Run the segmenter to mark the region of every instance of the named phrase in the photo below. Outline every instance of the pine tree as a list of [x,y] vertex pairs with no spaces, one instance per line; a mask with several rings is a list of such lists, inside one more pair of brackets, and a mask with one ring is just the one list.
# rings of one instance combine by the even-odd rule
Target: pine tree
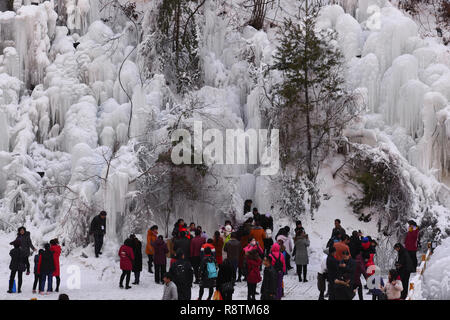
[[157,25],[159,36],[156,44],[157,50],[160,55],[164,73],[171,83],[175,84],[177,92],[180,92],[197,87],[200,80],[200,72],[197,33],[195,15],[205,2],[205,0],[203,0],[196,4],[194,8],[192,6],[193,1],[187,0],[162,0],[159,9],[157,21]]
[[[270,115],[280,130],[280,156],[284,179],[289,185],[288,189],[292,189],[293,181],[309,195],[309,205],[311,217],[320,204],[320,199],[317,178],[321,163],[334,145],[334,139],[340,137],[342,131],[346,124],[355,117],[353,98],[345,89],[342,67],[342,56],[336,46],[334,32],[316,30],[316,23],[321,4],[317,1],[305,0],[302,4],[296,17],[296,22],[288,18],[281,29],[281,37],[273,68],[282,72],[283,80],[275,89],[274,106]],[[297,192],[284,198],[295,198]]]

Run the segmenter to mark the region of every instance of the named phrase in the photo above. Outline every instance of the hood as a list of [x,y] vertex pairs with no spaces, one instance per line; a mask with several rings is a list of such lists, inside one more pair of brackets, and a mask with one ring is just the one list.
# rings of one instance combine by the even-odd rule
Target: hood
[[280,249],[280,247],[278,243],[274,243],[271,248],[271,252],[274,253],[279,253]]

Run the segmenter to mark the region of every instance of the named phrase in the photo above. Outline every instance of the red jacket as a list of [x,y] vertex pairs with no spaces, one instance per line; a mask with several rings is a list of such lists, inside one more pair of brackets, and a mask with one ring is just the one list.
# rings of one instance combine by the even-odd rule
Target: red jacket
[[190,247],[190,256],[193,257],[199,257],[202,246],[206,241],[205,238],[201,237],[201,235],[197,236],[196,236],[191,240]]
[[417,227],[416,230],[414,230],[408,231],[405,241],[405,249],[409,251],[417,251],[418,239],[419,234],[419,230]]
[[204,243],[201,247],[201,253],[203,254],[205,249],[209,247],[211,250],[213,256],[215,256],[215,246],[212,244],[208,243]]
[[261,276],[259,268],[260,267],[262,263],[261,259],[256,260],[250,259],[247,258],[247,267],[248,271],[247,280],[248,283],[255,284],[261,282]]
[[59,258],[61,254],[61,247],[58,245],[52,245],[49,250],[53,252],[53,256],[54,264],[55,269],[53,273],[53,276],[60,276],[60,267]]
[[134,255],[133,250],[130,246],[122,245],[119,250],[118,254],[120,258],[120,269],[122,270],[131,271],[132,269],[132,263],[134,259]]

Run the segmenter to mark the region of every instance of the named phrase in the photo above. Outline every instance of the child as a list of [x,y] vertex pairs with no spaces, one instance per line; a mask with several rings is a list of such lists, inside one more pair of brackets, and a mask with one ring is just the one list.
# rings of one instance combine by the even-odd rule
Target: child
[[164,290],[162,300],[178,300],[178,297],[177,288],[175,284],[172,280],[172,275],[169,273],[165,273],[163,277],[164,286]]
[[39,287],[40,287],[40,276],[38,272],[38,267],[40,255],[45,251],[43,249],[39,249],[38,253],[34,256],[34,264],[35,262],[34,269],[34,274],[33,293],[36,293],[36,288]]
[[13,285],[16,273],[17,273],[18,277],[18,282],[17,293],[21,293],[22,279],[22,275],[25,270],[27,265],[26,260],[26,254],[21,248],[21,244],[20,240],[16,240],[12,243],[14,247],[10,252],[11,260],[9,267],[11,271],[9,283],[9,288],[8,293],[12,293]]

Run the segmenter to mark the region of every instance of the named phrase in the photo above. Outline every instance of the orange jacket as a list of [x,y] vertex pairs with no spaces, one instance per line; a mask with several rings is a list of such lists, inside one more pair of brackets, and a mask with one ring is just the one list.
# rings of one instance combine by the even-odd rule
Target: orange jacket
[[348,246],[342,241],[334,243],[334,247],[336,248],[336,258],[339,262],[340,261],[343,259],[343,255],[341,254],[345,251],[348,251],[350,255],[350,250]]
[[264,253],[264,239],[266,238],[266,234],[263,228],[255,228],[251,230],[250,234],[250,238],[255,238],[255,239],[259,244],[263,251]]
[[147,255],[153,255],[154,253],[154,249],[151,243],[156,241],[157,240],[157,236],[149,229],[147,233],[147,237],[146,252]]

